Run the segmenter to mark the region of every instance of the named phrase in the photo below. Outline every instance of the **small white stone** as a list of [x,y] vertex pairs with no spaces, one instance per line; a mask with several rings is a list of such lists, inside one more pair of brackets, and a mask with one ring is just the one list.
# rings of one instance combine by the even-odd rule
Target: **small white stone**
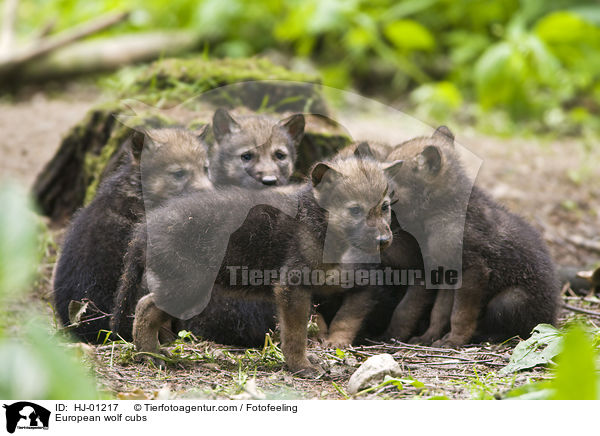
[[380,354],[369,358],[358,368],[350,378],[347,389],[348,393],[353,394],[367,388],[379,384],[384,378],[387,374],[393,377],[401,377],[401,370],[399,365],[390,354]]

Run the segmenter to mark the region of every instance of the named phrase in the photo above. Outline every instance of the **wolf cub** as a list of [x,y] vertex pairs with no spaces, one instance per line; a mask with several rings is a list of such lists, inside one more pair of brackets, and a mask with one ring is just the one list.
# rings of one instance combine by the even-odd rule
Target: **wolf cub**
[[154,207],[179,194],[209,188],[211,184],[207,172],[208,163],[206,147],[196,136],[182,129],[166,128],[150,130],[145,134],[137,131],[129,140],[125,162],[115,173],[100,184],[96,196],[90,204],[76,213],[67,233],[55,271],[53,283],[55,306],[63,325],[69,325],[69,302],[74,301],[90,300],[90,304],[80,325],[74,329],[77,336],[86,341],[97,340],[99,329],[109,330],[109,319],[116,290],[123,267],[123,260],[134,226],[144,218],[145,207]]
[[[234,119],[225,109],[218,109],[213,116],[213,135],[216,141],[210,148],[211,162],[211,177],[216,187],[238,186],[258,189],[286,185],[294,169],[296,150],[300,143],[304,134],[305,120],[303,114],[296,114],[280,121],[275,120],[263,115],[251,115]],[[242,300],[226,296],[215,291],[209,304],[201,314],[173,326],[175,330],[182,329],[188,330],[206,339],[225,344],[260,346],[264,341],[265,333],[275,328],[275,308],[271,302]],[[129,338],[130,330],[129,325],[118,326],[124,336]],[[133,314],[133,307],[129,311]]]
[[220,108],[214,113],[212,127],[216,144],[210,149],[211,173],[211,179],[215,185],[220,186],[230,185],[251,188],[262,188],[266,186],[276,186],[286,184],[293,171],[296,157],[296,149],[304,134],[305,120],[303,114],[295,114],[283,120],[279,121],[263,115],[240,116],[236,120],[224,109]]
[[[348,251],[359,250],[371,253],[385,249],[393,241],[390,227],[391,211],[387,173],[400,166],[401,162],[382,164],[373,160],[353,156],[319,163],[312,168],[310,179],[303,186],[293,189],[254,190],[222,189],[211,195],[199,193],[176,199],[149,214],[146,227],[138,226],[130,250],[139,255],[126,257],[128,263],[145,262],[143,287],[127,279],[128,270],[136,273],[136,267],[126,267],[115,305],[115,323],[127,316],[128,301],[139,299],[135,311],[133,338],[138,350],[155,352],[159,349],[158,334],[159,328],[174,317],[186,318],[205,307],[214,283],[212,291],[245,298],[272,298],[276,303],[282,334],[282,347],[288,368],[303,375],[314,376],[320,371],[308,361],[306,353],[307,326],[311,305],[311,294],[333,294],[345,291],[338,283],[288,282],[281,277],[273,282],[254,284],[232,283],[231,268],[246,268],[250,271],[305,271],[314,272],[337,271]],[[219,248],[225,236],[230,236],[227,248]],[[147,248],[145,259],[138,254]],[[240,214],[240,210],[251,212]]]
[[[454,290],[427,291],[423,286],[412,286],[395,310],[388,332],[388,336],[404,341],[412,337],[411,342],[432,343],[436,346],[460,346],[473,341],[489,340],[498,341],[517,335],[526,338],[537,323],[555,323],[557,314],[559,289],[552,260],[544,243],[538,232],[522,219],[498,204],[467,178],[454,145],[454,135],[445,127],[439,127],[431,137],[418,137],[401,144],[389,155],[387,159],[402,159],[406,163],[395,171],[393,179],[397,187],[397,203],[393,209],[402,228],[416,229],[424,237],[419,242],[434,265],[444,265],[455,261],[448,257],[455,252],[456,244],[462,244],[462,286]],[[418,322],[432,305],[429,326],[422,336],[413,337]],[[460,196],[467,193],[468,205],[465,211]]]

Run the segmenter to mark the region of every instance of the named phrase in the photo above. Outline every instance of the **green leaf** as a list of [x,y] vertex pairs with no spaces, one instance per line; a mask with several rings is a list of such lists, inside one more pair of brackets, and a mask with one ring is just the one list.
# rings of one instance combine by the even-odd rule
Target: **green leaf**
[[396,48],[407,51],[422,50],[432,50],[435,46],[435,40],[433,35],[421,24],[413,20],[399,20],[387,24],[384,29],[384,34]]
[[562,344],[562,333],[550,324],[540,324],[534,328],[532,335],[528,340],[520,342],[515,348],[511,357],[508,365],[500,370],[499,374],[504,375],[540,365],[545,365],[552,362],[552,359],[560,352]]
[[573,13],[565,11],[559,11],[548,15],[539,20],[535,28],[536,34],[544,41],[550,43],[566,43],[579,42],[588,35],[589,24],[587,23],[577,15]]
[[0,297],[22,290],[27,284],[35,270],[38,258],[36,238],[37,234],[37,225],[27,193],[24,189],[13,185],[1,185],[0,190],[0,203],[2,207],[0,214]]
[[484,108],[488,108],[493,106],[498,103],[504,103],[512,99],[515,86],[514,81],[522,75],[523,66],[513,48],[508,42],[500,42],[487,49],[479,59],[475,66],[474,73],[479,99]]
[[95,381],[81,364],[73,349],[68,349],[48,334],[46,326],[37,319],[25,325],[25,332],[24,341],[6,340],[0,342],[0,367],[3,368],[0,375],[0,397],[7,399],[27,398],[34,399],[67,400],[74,399],[99,399]]
[[68,306],[68,311],[69,321],[71,325],[78,326],[81,322],[82,317],[85,313],[89,305],[89,301],[84,302],[71,300]]
[[554,393],[553,389],[551,389],[550,382],[548,381],[539,382],[531,383],[521,386],[510,391],[503,397],[506,399],[531,400],[546,400],[551,398]]
[[596,353],[593,345],[590,339],[585,332],[580,326],[575,325],[565,334],[563,342],[563,348],[557,359],[557,367],[555,373],[555,379],[551,382],[555,392],[552,398],[559,400],[593,400],[600,399],[598,388],[598,376],[596,372]]

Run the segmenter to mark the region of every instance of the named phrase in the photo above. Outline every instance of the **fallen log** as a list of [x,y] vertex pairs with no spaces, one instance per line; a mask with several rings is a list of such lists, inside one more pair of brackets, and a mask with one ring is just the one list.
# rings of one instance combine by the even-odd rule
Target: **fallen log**
[[195,33],[187,31],[139,33],[87,41],[82,41],[60,49],[43,58],[27,64],[19,71],[18,81],[41,81],[116,70],[122,66],[155,60],[161,56],[173,56],[189,52],[199,47],[202,41]]

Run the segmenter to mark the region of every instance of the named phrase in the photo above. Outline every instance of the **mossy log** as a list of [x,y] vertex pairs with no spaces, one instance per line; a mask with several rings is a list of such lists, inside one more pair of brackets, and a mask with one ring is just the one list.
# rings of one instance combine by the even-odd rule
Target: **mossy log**
[[[261,59],[229,60],[163,59],[133,72],[129,71],[116,76],[123,78],[117,101],[94,108],[64,138],[56,154],[39,175],[33,187],[33,194],[42,213],[48,216],[54,224],[60,225],[70,218],[73,212],[93,198],[99,182],[118,167],[122,160],[126,140],[137,127],[183,126],[194,130],[209,122],[213,111],[202,110],[199,106],[223,106],[236,110],[278,114],[297,112],[318,114],[308,118],[306,134],[298,150],[297,176],[302,176],[315,161],[330,156],[351,141],[345,131],[328,118],[327,106],[319,91],[317,78],[291,72]],[[147,105],[124,124],[121,119],[132,110],[125,97]]]

